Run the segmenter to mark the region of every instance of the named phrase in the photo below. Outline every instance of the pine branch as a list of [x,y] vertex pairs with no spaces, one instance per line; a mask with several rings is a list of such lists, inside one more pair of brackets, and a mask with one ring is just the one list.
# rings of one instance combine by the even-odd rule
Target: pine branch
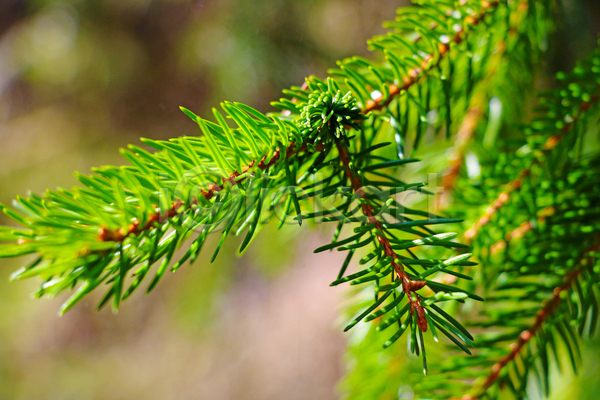
[[[519,372],[515,360],[531,366],[553,339],[551,329],[565,330],[558,319],[561,293],[576,289],[579,308],[570,311],[582,332],[588,315],[598,314],[597,306],[590,305],[595,286],[580,294],[581,280],[595,271],[582,264],[589,253],[600,249],[600,244],[579,248],[600,234],[595,218],[600,214],[598,179],[585,173],[599,169],[600,157],[583,160],[569,157],[580,128],[597,110],[600,50],[572,74],[560,77],[566,87],[541,97],[543,115],[523,133],[491,138],[498,151],[486,155],[485,179],[474,199],[460,190],[470,183],[458,179],[467,148],[481,143],[476,132],[486,115],[485,104],[492,95],[508,98],[531,83],[529,74],[548,29],[550,1],[461,1],[429,0],[423,6],[402,8],[387,34],[370,40],[370,46],[384,55],[381,63],[354,57],[341,61],[326,81],[310,76],[303,86],[284,90],[285,97],[271,104],[282,113],[264,114],[240,103],[222,103],[222,111],[213,110],[214,123],[183,109],[199,126],[203,136],[144,142],[155,150],[154,154],[133,145],[123,154],[130,166],[98,168],[91,176],[78,176],[83,186],[15,199],[15,209],[1,207],[20,227],[0,227],[0,258],[36,254],[40,257],[13,275],[13,280],[40,276],[44,282],[36,296],[76,289],[60,311],[64,313],[94,289],[104,284],[109,288],[98,307],[112,301],[114,310],[141,285],[154,263],[161,262],[146,290],[151,292],[169,268],[173,271],[197,258],[210,233],[222,234],[211,260],[216,257],[229,234],[244,235],[239,251],[243,253],[264,225],[281,211],[280,227],[288,220],[336,223],[332,240],[314,251],[345,251],[347,256],[333,285],[363,286],[372,293],[368,301],[356,300],[346,332],[361,322],[374,322],[375,330],[396,329],[382,346],[389,347],[406,334],[409,350],[421,358],[423,372],[428,372],[424,333],[428,331],[436,342],[445,335],[452,349],[471,355],[475,339],[467,328],[476,330],[478,346],[472,357],[446,357],[434,376],[413,385],[432,398],[446,398],[480,377],[482,390],[473,396],[489,395],[500,383],[511,387],[518,398],[523,392],[529,371]],[[463,235],[486,265],[475,272],[467,246],[454,240],[457,234],[437,231],[437,227],[463,221],[404,206],[398,195],[422,190],[426,183],[400,177],[397,168],[419,161],[408,156],[426,138],[442,134],[455,140],[454,153],[444,186],[459,197],[451,209],[475,224]],[[489,294],[487,304],[465,303],[484,313],[459,323],[462,306],[468,299],[482,301],[481,293]],[[484,231],[492,239],[500,237],[513,248],[497,263],[499,244],[491,247],[478,234]],[[498,182],[510,182],[480,217],[483,193],[498,193]],[[549,298],[531,324],[535,310],[519,308],[525,304]],[[528,222],[514,199],[530,195]],[[371,373],[356,380],[355,388],[382,375]],[[364,358],[376,358],[380,371],[382,362],[370,344]],[[515,383],[506,370],[515,367],[523,381]],[[172,264],[176,251],[192,238],[180,259]],[[535,343],[542,349],[540,354],[524,354]],[[514,73],[525,65],[523,79],[515,83]],[[512,214],[512,219],[503,225],[498,217]],[[386,397],[366,390],[368,399]],[[435,165],[436,158],[427,154],[424,161]],[[515,342],[509,355],[502,345]],[[532,230],[535,218],[544,229]],[[554,165],[553,155],[564,162]],[[525,102],[519,96],[515,108]],[[490,363],[498,366],[489,374]],[[540,212],[553,209],[552,216]],[[358,265],[351,263],[360,253]]]
[[[184,202],[178,199],[170,208],[164,211],[158,209],[148,218],[148,222],[142,227],[138,219],[128,226],[127,230],[121,228],[115,231],[109,229],[105,227],[100,227],[100,240],[108,242],[121,242],[131,235],[138,235],[145,231],[155,228],[157,223],[172,218],[181,213]],[[279,160],[280,156],[280,149],[275,149],[274,153],[269,161],[265,163],[267,156],[264,156],[258,163],[254,160],[248,165],[243,167],[241,172],[234,171],[227,177],[222,177],[222,184],[212,183],[208,184],[207,190],[202,190],[201,193],[206,200],[210,200],[227,185],[232,186],[241,184],[249,177],[246,175],[255,165],[261,171],[265,171],[276,164]],[[297,154],[306,151],[305,144],[296,150],[296,145],[293,141],[286,149],[286,160]],[[183,209],[183,211],[189,211],[191,206],[198,205],[198,201],[192,201],[190,206]],[[322,144],[315,146],[316,151],[321,152],[325,149]]]
[[[384,38],[375,38],[370,45],[384,53],[387,63],[380,65],[356,59],[340,62],[341,70],[334,73],[340,83],[309,78],[305,86],[283,91],[293,99],[272,103],[287,112],[280,116],[267,116],[240,103],[222,103],[226,116],[238,125],[231,128],[218,110],[213,110],[217,123],[205,120],[183,109],[200,127],[204,135],[200,139],[182,138],[166,142],[145,140],[159,152],[153,154],[135,146],[122,154],[133,164],[128,167],[106,167],[96,170],[96,176],[77,176],[85,187],[67,191],[50,191],[45,198],[16,199],[20,216],[4,207],[4,211],[29,231],[11,230],[5,236],[10,243],[0,250],[0,256],[13,256],[38,253],[40,258],[12,276],[17,279],[39,275],[50,281],[37,293],[53,295],[82,281],[80,288],[62,309],[64,313],[92,289],[105,282],[111,286],[100,306],[112,298],[114,309],[139,286],[154,262],[163,259],[148,289],[152,290],[169,266],[175,250],[199,228],[198,236],[183,257],[170,268],[175,271],[184,261],[196,259],[209,233],[223,229],[222,239],[214,254],[213,260],[230,231],[239,234],[247,227],[247,234],[239,250],[244,251],[267,218],[259,193],[263,190],[294,186],[319,170],[334,172],[326,162],[332,146],[331,137],[348,147],[348,136],[341,131],[348,128],[356,129],[368,111],[382,111],[414,87],[424,85],[424,78],[445,60],[452,64],[451,55],[459,53],[458,44],[468,42],[470,33],[499,7],[500,3],[466,0],[458,3],[456,10],[441,2],[437,11],[417,14],[416,20],[409,12],[392,25],[402,33],[409,25],[419,36],[410,44],[399,33],[391,32]],[[282,203],[286,210],[294,208],[297,222],[317,216],[301,212],[302,202],[293,188],[288,196],[278,194],[268,207],[269,213]],[[433,235],[422,221],[409,231],[421,237]],[[124,278],[136,266],[133,284],[123,293]],[[363,94],[372,89],[385,95],[375,100],[365,101]],[[380,166],[370,162],[370,154],[365,154],[369,160],[364,167],[377,169],[371,173],[381,175]],[[377,144],[374,136],[361,144],[363,151]],[[404,56],[407,49],[421,58],[419,62]],[[393,256],[393,269],[401,271],[402,267]],[[429,82],[426,90],[430,92],[434,89]]]
[[510,199],[511,193],[521,188],[523,181],[531,174],[531,169],[527,168],[520,172],[519,176],[513,181],[506,185],[505,190],[487,207],[485,212],[464,234],[464,238],[469,244],[473,241],[480,229],[489,223],[494,215],[505,205],[507,204]]
[[[391,243],[385,235],[385,231],[381,223],[375,218],[373,209],[369,203],[365,201],[361,206],[369,224],[373,224],[378,232],[376,235],[378,241],[383,247],[383,251],[387,257],[391,258],[390,263],[401,282],[403,291],[409,301],[411,312],[417,319],[417,324],[421,332],[426,332],[428,328],[428,324],[424,309],[420,302],[420,298],[418,294],[412,294],[427,285],[427,282],[423,280],[412,280],[405,272],[399,257],[393,249]],[[353,174],[350,164],[350,158],[347,150],[340,142],[336,143],[340,155],[340,159],[348,178],[352,184],[353,191],[361,198],[365,198],[366,194],[362,188],[359,178]]]
[[[438,43],[436,54],[430,54],[426,56],[419,66],[412,69],[401,79],[402,85],[390,84],[388,90],[389,96],[380,95],[376,99],[367,101],[364,109],[365,112],[381,110],[389,105],[395,97],[408,89],[422,78],[423,74],[432,69],[440,66],[441,61],[450,54],[450,42],[457,45],[464,41],[466,33],[468,29],[476,26],[491,12],[498,6],[500,2],[495,0],[489,1],[486,0],[481,2],[481,7],[479,11],[465,18],[465,26],[456,26],[455,33],[449,41],[445,43]],[[460,5],[464,6],[468,4],[469,0],[460,0]],[[439,26],[434,22],[428,27],[432,30]],[[415,41],[420,41],[423,37],[423,32],[419,31],[420,35]]]
[[538,152],[531,152],[539,157],[533,159],[530,166],[522,170],[516,179],[507,184],[505,190],[499,194],[497,198],[487,208],[485,212],[464,234],[465,239],[467,243],[471,243],[481,228],[489,223],[496,212],[508,203],[512,192],[521,188],[525,178],[529,177],[533,168],[540,163],[547,152],[555,148],[566,136],[571,131],[575,125],[584,115],[600,98],[599,94],[591,94],[588,100],[581,102],[574,116],[569,115],[565,116],[566,123],[563,123],[560,132],[548,138],[541,147]]
[[504,239],[501,240],[493,244],[490,248],[490,253],[492,256],[496,254],[505,248],[512,240],[521,238],[529,232],[535,229],[535,227],[540,225],[544,223],[549,215],[551,216],[557,213],[556,207],[549,206],[539,212],[535,225],[531,220],[524,222],[516,228],[505,235]]
[[[574,190],[566,191],[556,201],[564,205],[562,210],[547,217],[544,229],[523,236],[518,247],[513,246],[507,257],[494,263],[488,261],[485,266],[494,277],[493,284],[477,317],[471,317],[467,325],[478,333],[478,345],[471,360],[455,356],[445,360],[438,368],[435,375],[439,379],[420,382],[415,389],[434,398],[471,398],[463,393],[470,392],[473,397],[499,398],[503,390],[510,390],[516,399],[524,398],[529,374],[536,374],[545,394],[549,391],[549,365],[548,354],[552,348],[558,361],[555,344],[562,338],[575,369],[577,346],[576,338],[588,330],[590,336],[595,331],[598,312],[597,275],[597,261],[588,256],[600,249],[600,225],[594,217],[600,212],[599,198],[589,190],[599,184],[599,178],[587,172],[598,167],[600,160],[597,156],[570,168],[558,181],[559,186],[569,181]],[[581,201],[589,201],[589,207],[583,212],[574,213],[574,205]],[[449,380],[464,382],[442,390],[441,382]],[[564,307],[559,309],[561,294],[572,289],[572,294],[561,297],[568,300]],[[535,308],[535,303],[543,303],[541,309]]]
[[[510,60],[506,60],[507,50],[512,49],[524,33],[522,29],[527,25],[522,24],[529,10],[529,1],[520,1],[511,16],[509,29],[505,39],[499,40],[495,46],[495,51],[490,60],[485,76],[479,83],[471,98],[464,118],[457,132],[455,143],[452,148],[449,158],[449,165],[443,176],[442,184],[443,191],[438,201],[438,208],[445,209],[450,205],[453,191],[460,174],[461,169],[465,159],[465,155],[473,139],[476,130],[484,116],[484,110],[491,93],[498,90],[498,86],[503,84],[503,80],[506,79],[506,70],[511,64]],[[508,51],[509,58],[514,52]]]
[[[504,235],[504,240],[492,246],[488,251],[483,245],[479,252],[493,256],[501,246],[516,238],[520,238],[501,259],[485,258],[486,272],[491,279],[485,285],[490,287],[480,318],[474,318],[468,325],[474,329],[490,330],[489,334],[479,334],[478,348],[471,361],[454,358],[441,367],[446,379],[467,379],[479,388],[473,394],[462,396],[461,390],[456,389],[439,393],[441,397],[460,393],[463,399],[479,398],[485,394],[487,398],[496,398],[504,388],[510,390],[516,399],[524,398],[528,374],[536,373],[545,393],[549,391],[548,346],[555,347],[554,335],[560,334],[575,366],[576,337],[583,334],[588,319],[600,312],[594,304],[597,299],[593,288],[597,285],[595,263],[586,262],[588,254],[600,249],[600,227],[596,221],[600,206],[595,188],[599,181],[595,173],[599,160],[597,154],[583,158],[565,158],[565,165],[551,165],[550,156],[557,152],[571,153],[576,140],[566,134],[597,115],[596,98],[598,69],[594,66],[600,56],[599,49],[590,58],[577,66],[576,73],[559,75],[564,86],[576,91],[573,97],[567,97],[565,89],[558,89],[544,95],[541,100],[547,115],[540,115],[526,132],[536,131],[545,134],[530,141],[519,161],[520,165],[528,165],[488,210],[468,232],[476,233],[486,224],[487,231],[494,230],[501,232],[506,228],[490,217],[503,208],[505,212],[504,219],[523,214],[518,205],[508,201],[518,187],[533,200],[534,215],[540,225],[534,232],[531,219],[520,224],[516,218],[510,221],[518,226]],[[561,294],[573,288],[577,297],[569,296],[569,307],[559,310]],[[545,300],[540,311],[528,323],[523,320],[533,315],[530,303]],[[435,387],[436,382],[429,382],[418,386],[423,390]],[[523,174],[536,184],[523,186]],[[482,370],[484,365],[493,365],[491,372]],[[591,333],[596,326],[592,321],[588,326]],[[513,345],[504,345],[510,339]],[[586,204],[583,210],[578,204]],[[543,165],[547,168],[533,168]],[[574,325],[578,332],[572,332]],[[572,325],[564,321],[574,321]]]
[[446,209],[451,203],[451,196],[465,159],[465,155],[469,145],[473,138],[474,133],[483,115],[483,96],[478,96],[477,100],[472,102],[458,131],[456,139],[456,143],[449,158],[449,166],[443,176],[442,182],[443,190],[438,202],[438,209]]
[[553,296],[543,304],[530,328],[521,332],[518,340],[510,345],[511,352],[493,365],[491,373],[486,377],[483,383],[476,388],[473,395],[469,394],[461,397],[462,400],[475,400],[480,399],[493,384],[497,382],[503,369],[519,355],[523,349],[533,338],[539,332],[546,321],[556,310],[561,301],[561,294],[572,289],[575,282],[585,270],[590,268],[593,264],[589,259],[587,263],[583,263],[589,254],[600,250],[600,237],[596,239],[594,244],[582,252],[576,264],[578,267],[564,277],[564,283],[553,290]]

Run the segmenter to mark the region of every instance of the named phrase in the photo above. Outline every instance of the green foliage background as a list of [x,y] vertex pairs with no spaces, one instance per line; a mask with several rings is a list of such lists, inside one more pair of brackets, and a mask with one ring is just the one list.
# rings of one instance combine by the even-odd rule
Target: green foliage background
[[[0,2],[0,202],[9,203],[14,195],[74,184],[73,169],[86,173],[93,166],[123,163],[116,149],[145,137],[160,139],[197,134],[197,128],[178,108],[181,104],[205,116],[222,99],[244,102],[263,111],[283,88],[298,84],[309,74],[320,76],[341,57],[366,54],[365,39],[383,31],[380,22],[390,19],[401,2],[389,1],[291,0],[250,2],[239,0],[215,1],[8,1]],[[0,289],[0,400],[41,398],[74,399],[198,398],[315,399],[337,398],[336,383],[343,373],[342,351],[348,336],[341,334],[336,310],[345,290],[328,288],[342,259],[337,255],[309,255],[325,238],[302,227],[277,235],[264,232],[243,259],[233,257],[235,241],[226,244],[217,264],[200,263],[165,279],[152,296],[134,295],[116,316],[105,310],[98,314],[93,311],[98,294],[60,319],[54,316],[65,296],[53,300],[31,301],[23,293],[33,292],[38,282],[28,281],[8,285],[8,277],[23,261],[2,260]],[[550,43],[550,57],[537,86],[543,88],[554,71],[568,69],[595,46],[600,8],[591,1],[565,1],[564,24]],[[554,392],[555,398],[595,398],[599,385],[595,365],[600,357],[592,343],[584,350],[586,366],[574,385],[567,374]]]

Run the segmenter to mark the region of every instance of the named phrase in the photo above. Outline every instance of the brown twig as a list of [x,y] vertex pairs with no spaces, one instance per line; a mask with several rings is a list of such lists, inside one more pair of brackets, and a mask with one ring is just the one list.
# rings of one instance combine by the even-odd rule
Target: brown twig
[[[566,275],[562,285],[554,289],[552,298],[545,302],[543,306],[538,312],[533,324],[526,330],[521,333],[518,340],[510,345],[511,352],[494,365],[491,372],[479,387],[480,393],[473,395],[465,395],[460,400],[476,400],[480,398],[484,395],[488,388],[492,386],[499,378],[502,370],[508,363],[514,360],[524,347],[539,331],[547,319],[557,307],[560,303],[561,299],[560,297],[561,293],[569,289],[576,280],[588,266],[584,265]],[[582,252],[577,264],[581,264],[588,254],[600,249],[600,241]]]
[[[435,55],[431,54],[426,57],[421,63],[421,65],[408,71],[408,75],[403,78],[401,85],[393,84],[389,85],[389,95],[387,98],[382,95],[376,99],[367,101],[363,112],[366,113],[376,110],[380,110],[389,105],[394,98],[401,93],[406,90],[418,81],[422,73],[438,66],[443,58],[450,52],[450,42],[446,43],[438,43],[438,49],[439,55],[434,64]],[[499,5],[499,1],[495,0],[493,1],[483,1],[479,13],[465,18],[465,22],[470,26],[474,26],[481,22],[487,13]],[[461,27],[450,40],[456,44],[460,44],[464,39],[465,33],[465,27]]]
[[[130,224],[127,229],[111,230],[105,227],[101,227],[99,231],[99,237],[101,241],[109,241],[120,242],[124,240],[129,236],[139,234],[154,227],[155,223],[164,221],[177,215],[185,204],[182,200],[177,200],[172,204],[171,208],[165,211],[158,209],[150,216],[147,223],[143,225],[137,220]],[[254,167],[254,161],[243,168],[241,173],[235,171],[228,177],[224,177],[222,186],[213,183],[208,185],[208,190],[202,191],[202,195],[206,200],[210,200],[217,192],[221,191],[223,186],[228,185],[234,186],[243,182],[246,178],[243,174],[247,173],[250,169]],[[262,171],[266,170],[275,164],[280,159],[280,150],[276,148],[270,160],[266,163],[266,156],[255,166]],[[293,141],[286,150],[286,159],[307,149],[304,145],[299,149],[295,150],[295,144]],[[319,143],[316,147],[316,151],[323,151],[323,144]]]
[[[529,232],[534,229],[534,224],[530,221],[524,221],[521,225],[505,235],[504,239],[500,240],[494,244],[490,248],[490,254],[494,255],[505,248],[509,242],[515,239],[519,239]],[[555,208],[550,206],[540,211],[537,215],[537,223],[541,224],[545,222],[547,218],[555,213]]]
[[[404,268],[398,256],[393,249],[389,241],[385,235],[383,228],[380,222],[374,215],[372,207],[365,200],[362,204],[362,209],[370,224],[374,224],[379,233],[376,234],[377,239],[384,249],[386,256],[391,257],[391,264],[402,283],[403,290],[406,295],[411,307],[411,313],[416,314],[418,328],[423,332],[427,332],[428,324],[424,309],[420,303],[420,299],[419,295],[415,293],[416,298],[413,298],[411,293],[420,290],[426,285],[426,281],[421,281],[411,280],[404,270]],[[340,158],[346,174],[352,185],[354,192],[364,199],[365,195],[359,177],[354,174],[350,166],[350,157],[347,148],[340,143],[336,142]]]
[[484,108],[487,97],[484,91],[489,87],[506,52],[508,45],[516,40],[519,32],[520,19],[527,14],[529,7],[529,1],[521,1],[516,8],[517,19],[511,18],[512,23],[507,35],[507,40],[500,40],[497,44],[491,60],[488,64],[489,68],[484,79],[479,83],[474,95],[472,97],[465,116],[458,131],[454,145],[452,148],[448,168],[444,174],[442,181],[443,191],[438,203],[438,209],[444,209],[450,204],[452,197],[453,190],[459,177],[461,169],[465,159],[465,155],[473,138],[476,129],[480,121],[484,114]]
[[444,174],[442,180],[443,191],[438,203],[438,209],[443,209],[447,207],[450,202],[453,190],[461,170],[465,158],[465,154],[472,139],[474,131],[477,127],[480,120],[483,115],[483,106],[475,103],[467,109],[467,113],[458,131],[456,138],[455,145],[450,156],[449,166],[447,170]]
[[464,237],[467,243],[466,244],[471,243],[477,234],[480,228],[484,226],[491,221],[491,217],[503,206],[507,203],[510,198],[511,193],[521,187],[525,178],[530,175],[530,169],[526,169],[520,172],[518,177],[507,185],[506,188],[494,201],[486,210],[484,214],[479,218],[475,224],[464,233]]
[[600,95],[596,94],[591,96],[589,101],[583,102],[580,106],[578,110],[578,115],[575,117],[568,123],[564,125],[559,133],[549,138],[543,146],[543,150],[550,150],[554,148],[565,136],[572,128],[575,122],[576,122],[581,118],[581,114],[589,109],[594,103],[600,99]]
[[[471,243],[481,228],[491,221],[491,217],[502,207],[509,201],[512,192],[520,188],[523,183],[523,179],[531,174],[531,168],[540,161],[535,160],[532,167],[522,170],[517,178],[508,184],[506,188],[494,201],[486,210],[484,214],[465,232],[464,237],[467,242]],[[590,100],[582,103],[579,107],[577,115],[569,122],[562,127],[559,133],[548,138],[542,147],[543,152],[551,150],[555,147],[563,140],[567,133],[571,131],[575,123],[581,119],[582,114],[586,111],[596,102],[600,99],[600,95],[595,95],[591,96]]]

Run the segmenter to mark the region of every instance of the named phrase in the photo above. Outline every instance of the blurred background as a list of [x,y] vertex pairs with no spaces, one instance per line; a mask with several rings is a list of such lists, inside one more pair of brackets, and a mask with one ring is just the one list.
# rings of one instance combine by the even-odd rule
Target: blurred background
[[[239,101],[265,111],[283,88],[300,84],[309,73],[322,77],[342,57],[368,54],[365,39],[382,32],[381,22],[393,18],[395,9],[407,1],[379,0],[195,0],[0,0],[0,202],[9,203],[14,196],[74,185],[73,171],[88,173],[93,166],[123,163],[117,149],[130,143],[139,144],[139,137],[159,139],[198,134],[197,128],[179,109],[180,104],[205,117],[221,100]],[[279,234],[267,227],[243,258],[234,257],[235,240],[230,240],[213,265],[204,258],[166,278],[149,297],[138,291],[115,316],[108,309],[95,313],[99,292],[61,318],[55,316],[65,297],[32,301],[28,296],[40,283],[34,280],[9,284],[8,276],[22,264],[19,260],[0,260],[0,399],[339,399],[336,384],[344,372],[343,353],[346,337],[341,333],[339,315],[345,289],[328,287],[342,261],[336,253],[314,256],[311,250],[331,239],[326,227],[290,229]],[[600,10],[597,0],[566,1],[562,25],[551,45],[546,72],[566,69],[595,46]],[[597,370],[588,368],[578,381],[567,375],[560,385],[573,396],[581,385],[599,384]],[[588,366],[598,360],[596,347],[589,346]]]

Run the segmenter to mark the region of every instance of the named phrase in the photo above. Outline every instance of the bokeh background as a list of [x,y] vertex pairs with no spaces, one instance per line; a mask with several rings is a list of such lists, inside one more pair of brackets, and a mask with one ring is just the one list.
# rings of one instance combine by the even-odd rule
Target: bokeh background
[[[197,128],[179,109],[180,104],[203,116],[222,100],[241,101],[266,112],[269,102],[278,98],[282,88],[301,84],[307,74],[322,76],[342,57],[367,54],[366,39],[383,31],[380,22],[393,18],[395,9],[407,1],[375,0],[0,0],[0,202],[9,203],[14,196],[74,185],[73,171],[88,173],[93,166],[122,163],[117,149],[131,143],[139,144],[139,136],[160,139],[197,134]],[[345,289],[328,287],[342,261],[336,253],[314,256],[311,250],[330,239],[327,228],[289,228],[279,233],[267,227],[243,258],[234,257],[236,242],[231,239],[213,265],[204,258],[166,278],[149,297],[139,292],[124,304],[117,316],[106,310],[94,312],[98,294],[60,318],[56,315],[63,298],[32,300],[27,295],[37,287],[38,281],[8,283],[9,274],[20,266],[21,260],[0,260],[0,399],[335,399],[341,397],[335,386],[344,372],[343,353],[346,337],[341,333],[339,316]],[[573,0],[565,2],[561,26],[551,43],[545,74],[570,67],[595,46],[600,18],[598,0]],[[597,345],[591,344],[585,348],[586,369],[580,378],[563,375],[555,398],[589,398],[590,388],[599,386]]]

